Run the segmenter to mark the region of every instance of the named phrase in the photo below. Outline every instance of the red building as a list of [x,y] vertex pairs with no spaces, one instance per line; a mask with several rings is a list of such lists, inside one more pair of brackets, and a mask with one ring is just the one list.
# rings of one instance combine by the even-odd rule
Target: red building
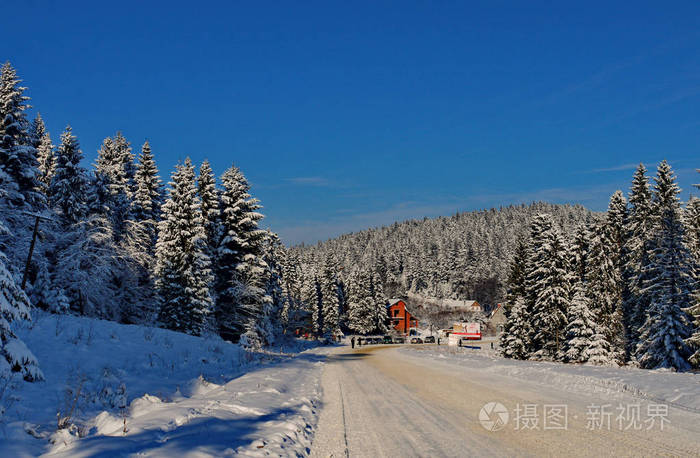
[[418,328],[418,319],[408,312],[404,301],[400,300],[395,300],[390,303],[389,310],[389,315],[392,327],[397,331],[403,334],[408,335],[410,328]]

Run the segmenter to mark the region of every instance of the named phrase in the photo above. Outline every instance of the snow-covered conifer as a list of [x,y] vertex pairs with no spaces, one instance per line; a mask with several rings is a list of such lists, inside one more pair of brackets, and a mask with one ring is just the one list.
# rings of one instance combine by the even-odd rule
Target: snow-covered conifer
[[35,148],[28,132],[29,126],[25,112],[30,106],[26,103],[30,98],[24,95],[25,87],[20,86],[21,81],[17,76],[15,70],[8,61],[0,69],[0,167],[17,185],[16,191],[4,197],[16,207],[28,205],[29,209],[41,209],[45,204],[45,197],[40,191],[38,178],[39,174]]
[[340,308],[339,286],[337,276],[336,265],[331,257],[327,257],[324,266],[322,273],[322,305],[323,323],[322,334],[333,335],[339,330]]
[[[588,361],[590,357],[589,350],[593,342],[593,337],[597,330],[596,318],[590,308],[590,301],[586,295],[586,291],[582,284],[578,284],[575,288],[575,290],[571,304],[568,310],[568,323],[566,331],[566,342],[565,361],[576,363],[584,363]],[[596,348],[596,352],[600,351]]]
[[56,165],[54,175],[51,182],[50,193],[52,206],[57,209],[64,224],[71,224],[75,223],[85,216],[87,212],[85,198],[87,181],[85,171],[80,165],[83,155],[77,139],[73,134],[71,127],[67,126],[61,137],[61,143],[56,152]]
[[[12,276],[6,267],[6,257],[0,251],[0,353],[3,357],[0,361],[0,376],[7,376],[11,372],[19,372],[25,380],[30,381],[42,380],[43,376],[35,357],[22,341],[16,337],[11,327],[13,322],[21,320],[31,321],[30,304],[26,295],[15,282]],[[0,231],[8,231],[0,222]]]
[[510,307],[510,311],[507,323],[508,332],[503,332],[500,337],[500,343],[501,353],[505,358],[522,359],[527,359],[529,356],[529,349],[530,327],[527,322],[527,308],[524,299],[520,296],[516,296]]
[[653,198],[654,222],[654,242],[652,255],[647,270],[647,280],[645,287],[649,294],[650,304],[646,321],[642,328],[636,354],[640,365],[645,368],[672,368],[683,370],[689,368],[688,360],[692,352],[686,342],[691,333],[689,318],[684,311],[692,306],[694,286],[692,257],[685,243],[685,232],[681,219],[681,210],[678,196],[679,190],[673,173],[669,164],[664,160],[657,169]]
[[625,300],[623,317],[627,334],[628,343],[627,348],[628,353],[634,353],[638,343],[640,330],[645,321],[650,302],[649,295],[645,286],[648,282],[649,265],[652,251],[653,228],[652,197],[645,166],[641,163],[636,170],[633,179],[629,195],[630,208],[627,221],[625,251],[626,255],[623,279],[627,284],[628,296]]
[[194,167],[188,157],[185,163],[177,166],[170,183],[169,195],[163,207],[163,217],[159,225],[159,235],[156,247],[156,284],[159,294],[160,306],[159,321],[167,328],[200,336],[205,331],[207,318],[212,308],[212,298],[210,292],[212,280],[210,260],[206,253],[206,238],[199,200],[196,194]]
[[555,359],[563,348],[566,321],[566,310],[569,304],[571,276],[569,269],[568,252],[559,231],[554,225],[551,216],[541,213],[534,218],[531,227],[526,284],[532,327],[532,356],[538,359]]
[[198,191],[202,204],[202,211],[209,249],[213,255],[218,245],[220,228],[219,221],[220,217],[219,200],[218,191],[216,187],[216,179],[214,173],[208,160],[204,160],[200,167],[198,179]]
[[157,225],[160,220],[161,207],[163,202],[163,189],[154,158],[149,142],[147,140],[143,145],[139,156],[134,179],[135,183],[131,212],[132,217],[135,221],[143,224],[144,229],[150,238],[151,242],[149,252],[152,252],[156,240],[157,230]]
[[588,356],[587,364],[603,366],[613,366],[617,365],[618,360],[614,353],[610,348],[610,345],[607,338],[603,332],[596,332],[591,338],[591,342],[587,350]]
[[260,314],[266,299],[264,288],[264,274],[267,268],[262,256],[262,246],[267,232],[258,228],[258,221],[264,217],[257,211],[260,207],[258,200],[251,197],[249,193],[249,185],[245,177],[236,166],[228,169],[222,176],[221,209],[221,218],[222,238],[217,250],[216,261],[216,291],[217,295],[216,320],[221,336],[235,341],[246,326],[255,321]]

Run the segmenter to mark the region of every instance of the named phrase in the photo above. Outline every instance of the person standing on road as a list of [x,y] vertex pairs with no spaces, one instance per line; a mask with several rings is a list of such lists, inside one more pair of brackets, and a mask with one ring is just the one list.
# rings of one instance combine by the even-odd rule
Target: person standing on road
[[351,346],[353,350],[355,346],[355,338],[353,335],[351,338]]

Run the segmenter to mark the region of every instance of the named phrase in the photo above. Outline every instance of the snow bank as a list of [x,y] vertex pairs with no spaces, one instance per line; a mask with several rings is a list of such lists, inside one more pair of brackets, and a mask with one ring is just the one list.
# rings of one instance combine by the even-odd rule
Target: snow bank
[[700,374],[671,372],[663,370],[648,370],[626,367],[617,368],[567,364],[548,362],[509,360],[498,356],[496,352],[487,348],[479,350],[442,346],[405,347],[400,350],[406,355],[428,358],[482,373],[489,373],[547,386],[555,386],[560,389],[578,393],[602,392],[608,394],[626,394],[658,403],[663,403],[692,413],[700,413]]
[[38,314],[30,327],[16,330],[18,335],[36,355],[45,377],[45,382],[29,383],[15,380],[12,395],[2,400],[9,407],[1,421],[0,446],[4,456],[36,456],[42,453],[70,456],[135,453],[162,455],[169,453],[180,455],[187,451],[203,456],[222,456],[230,454],[303,453],[308,446],[320,396],[320,356],[312,350],[300,353],[309,343],[295,342],[277,352],[253,353],[215,337],[200,338],[161,329],[69,316]]

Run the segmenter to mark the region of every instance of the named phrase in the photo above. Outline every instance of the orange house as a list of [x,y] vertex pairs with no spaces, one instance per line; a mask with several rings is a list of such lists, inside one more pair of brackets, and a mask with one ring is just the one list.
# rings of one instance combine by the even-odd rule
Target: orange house
[[392,327],[397,331],[404,334],[408,334],[410,329],[411,328],[418,328],[418,319],[408,312],[404,301],[400,300],[397,300],[389,304],[389,315]]

